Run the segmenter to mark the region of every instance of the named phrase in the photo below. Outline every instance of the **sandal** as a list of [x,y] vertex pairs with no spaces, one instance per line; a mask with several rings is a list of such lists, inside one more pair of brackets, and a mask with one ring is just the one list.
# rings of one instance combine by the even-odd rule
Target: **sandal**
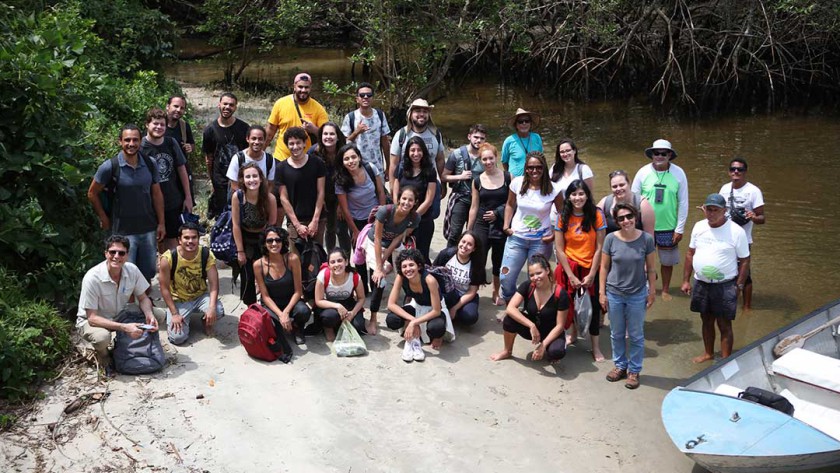
[[606,376],[607,381],[612,382],[616,382],[622,379],[627,378],[628,374],[626,369],[620,369],[616,367],[609,372]]
[[637,389],[640,385],[639,377],[639,373],[633,373],[631,372],[627,374],[627,380],[624,386],[629,389]]

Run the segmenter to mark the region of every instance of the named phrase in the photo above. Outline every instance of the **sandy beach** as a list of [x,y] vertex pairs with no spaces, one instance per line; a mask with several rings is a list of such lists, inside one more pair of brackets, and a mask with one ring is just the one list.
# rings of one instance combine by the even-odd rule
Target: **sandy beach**
[[[80,364],[69,366],[62,377],[45,388],[45,398],[14,428],[0,435],[0,471],[7,472],[319,472],[470,471],[493,472],[692,472],[693,464],[673,447],[660,421],[659,408],[664,395],[697,367],[690,366],[689,356],[700,349],[699,320],[688,313],[688,299],[678,296],[668,303],[658,299],[646,322],[646,360],[638,391],[604,380],[613,363],[594,363],[587,340],[570,347],[566,358],[556,365],[528,360],[531,343],[520,338],[516,342],[513,359],[493,363],[488,356],[502,348],[501,309],[490,304],[491,287],[481,288],[481,319],[476,326],[464,329],[456,326],[457,340],[436,351],[426,346],[426,362],[407,364],[400,359],[402,339],[384,326],[384,314],[380,313],[380,334],[365,338],[370,354],[359,358],[337,358],[322,336],[307,338],[307,350],[296,349],[292,364],[261,362],[248,357],[237,337],[238,316],[245,308],[231,292],[230,270],[221,270],[222,300],[229,315],[219,321],[215,337],[205,337],[195,317],[192,336],[162,372],[148,376],[118,376],[109,382],[98,380],[94,369]],[[63,416],[64,407],[85,393],[107,392],[108,397]],[[432,246],[433,254],[443,248],[441,216]],[[601,335],[602,350],[610,356],[608,327]]]

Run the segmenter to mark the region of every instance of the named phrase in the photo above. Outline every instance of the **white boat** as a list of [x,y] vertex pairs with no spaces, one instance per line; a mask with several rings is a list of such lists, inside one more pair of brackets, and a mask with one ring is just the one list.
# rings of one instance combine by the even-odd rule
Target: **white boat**
[[[837,319],[840,314],[840,299],[753,343],[717,364],[699,373],[669,393],[663,401],[661,415],[666,430],[677,448],[701,466],[714,473],[840,472],[840,338]],[[794,407],[793,415],[737,397],[748,387],[756,387],[784,396]],[[792,348],[777,359],[773,350],[783,339],[815,331],[800,347]]]

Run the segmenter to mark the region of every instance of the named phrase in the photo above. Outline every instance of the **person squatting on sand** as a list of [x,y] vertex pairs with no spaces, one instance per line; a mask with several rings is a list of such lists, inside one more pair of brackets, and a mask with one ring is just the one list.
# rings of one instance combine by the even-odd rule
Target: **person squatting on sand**
[[449,269],[454,285],[452,290],[443,294],[446,305],[452,319],[462,325],[469,326],[474,325],[479,319],[479,299],[478,294],[479,286],[485,284],[485,267],[484,252],[481,247],[481,241],[474,232],[466,231],[458,239],[456,247],[447,247],[438,254],[434,262],[434,266],[442,266]]
[[315,316],[320,319],[320,324],[324,328],[327,341],[334,341],[336,334],[336,330],[343,321],[350,321],[356,330],[361,334],[367,333],[364,315],[365,294],[363,285],[358,274],[350,269],[348,255],[343,249],[336,247],[328,255],[327,268],[322,269],[317,276],[315,291]]

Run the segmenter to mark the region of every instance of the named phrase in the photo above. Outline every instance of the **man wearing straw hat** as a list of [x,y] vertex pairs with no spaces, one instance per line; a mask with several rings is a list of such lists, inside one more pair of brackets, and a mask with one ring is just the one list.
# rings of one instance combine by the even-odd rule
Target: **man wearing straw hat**
[[537,128],[540,123],[540,117],[537,113],[518,108],[514,116],[510,119],[509,124],[514,128],[515,132],[504,140],[502,147],[502,151],[501,160],[506,171],[510,172],[513,177],[524,176],[524,169],[527,153],[535,151],[543,152],[543,144],[540,135],[530,130]]
[[300,73],[295,76],[293,83],[294,92],[277,100],[272,109],[266,128],[266,148],[279,132],[279,137],[275,147],[274,158],[280,161],[286,160],[291,154],[283,139],[286,130],[292,127],[302,127],[308,134],[304,149],[305,153],[313,143],[310,137],[317,136],[319,127],[328,121],[328,115],[323,106],[310,96],[312,80],[311,75],[307,73]]
[[[432,121],[431,110],[434,106],[429,104],[425,99],[419,98],[413,101],[407,111],[407,125],[396,132],[392,141],[390,151],[390,165],[388,171],[388,176],[392,195],[394,191],[394,187],[401,165],[401,160],[404,153],[407,140],[413,136],[419,136],[424,142],[429,152],[429,156],[434,158],[434,163],[439,177],[442,175],[444,167],[444,148],[442,136],[439,130]],[[445,189],[441,189],[441,194],[445,196]],[[437,188],[441,188],[440,183]]]

